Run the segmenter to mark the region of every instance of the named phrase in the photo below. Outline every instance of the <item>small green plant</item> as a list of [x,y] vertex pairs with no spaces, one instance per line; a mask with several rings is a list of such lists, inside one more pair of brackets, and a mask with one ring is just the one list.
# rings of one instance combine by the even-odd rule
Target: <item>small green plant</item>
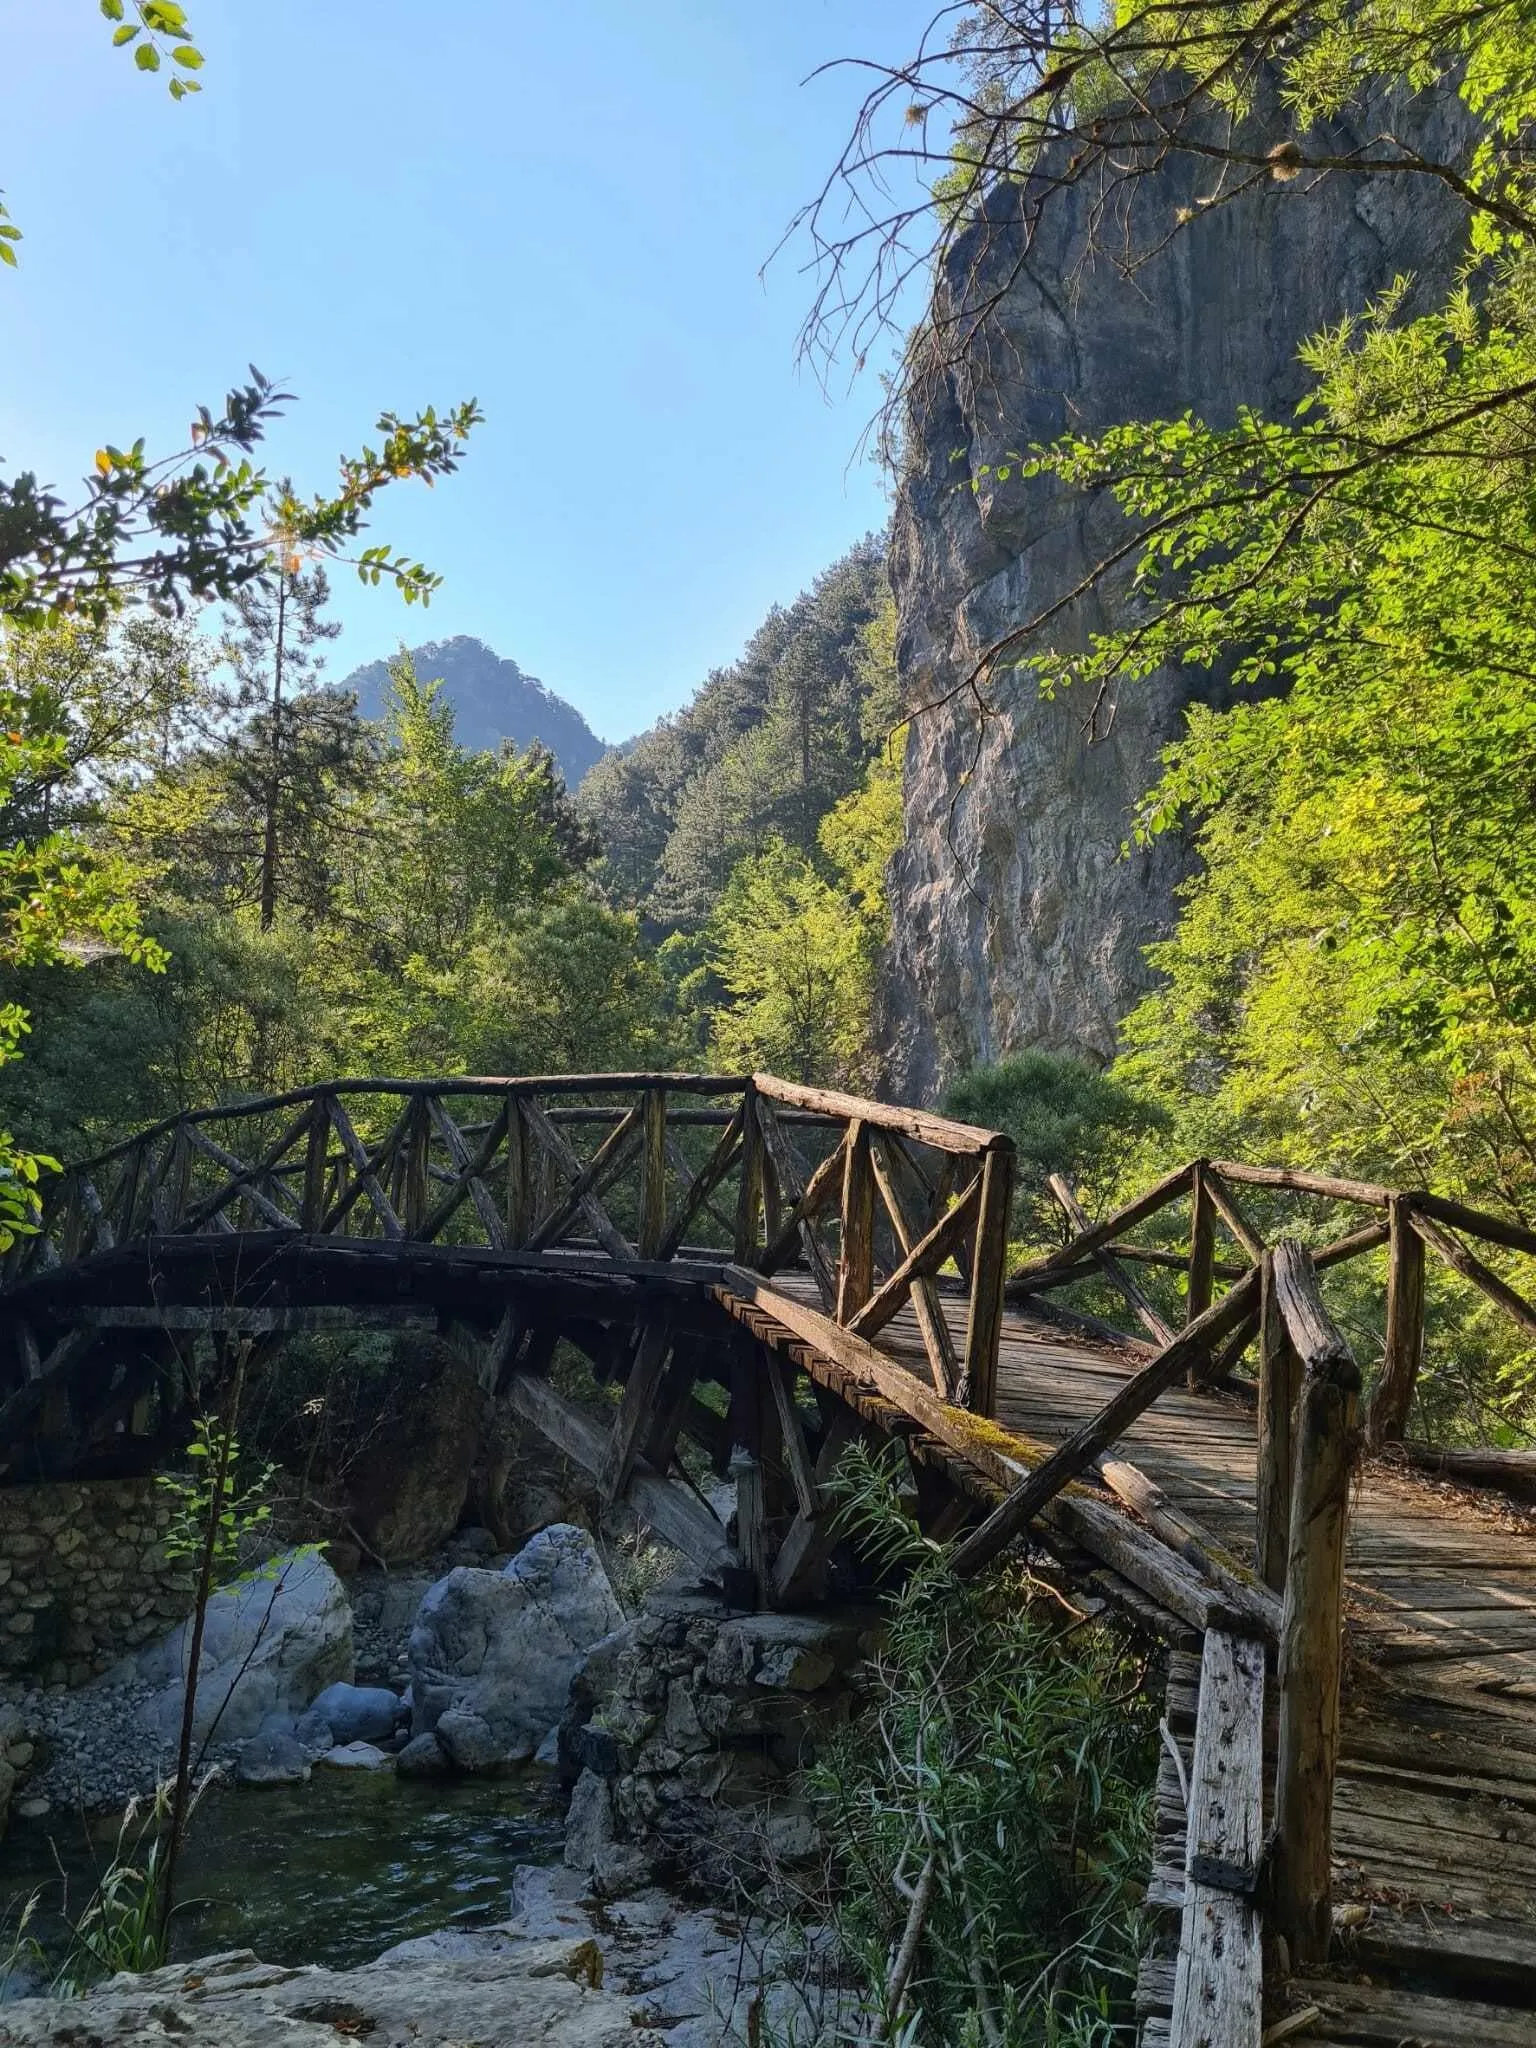
[[1130,1996],[1141,1946],[1139,1899],[1150,1854],[1156,1737],[1145,1666],[1113,1631],[1037,1598],[1017,1572],[1001,1571],[976,1584],[956,1580],[943,1547],[924,1537],[899,1504],[897,1456],[853,1449],[836,1477],[842,1527],[872,1561],[902,1579],[888,1603],[875,1706],[835,1741],[809,1773],[809,1788],[835,1859],[831,1916],[859,1983],[866,2038],[913,2048],[1105,2048],[1132,2039]]

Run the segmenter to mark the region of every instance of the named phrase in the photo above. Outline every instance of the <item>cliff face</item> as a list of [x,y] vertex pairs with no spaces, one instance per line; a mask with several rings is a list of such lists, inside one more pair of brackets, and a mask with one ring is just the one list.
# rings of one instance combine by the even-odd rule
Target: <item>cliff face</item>
[[[1118,530],[1116,513],[1042,481],[971,484],[981,467],[1063,432],[1194,412],[1214,424],[1229,424],[1241,402],[1287,416],[1307,387],[1296,351],[1304,337],[1360,308],[1399,272],[1415,273],[1424,304],[1437,298],[1460,250],[1460,215],[1430,180],[1331,180],[1268,185],[1234,204],[1201,212],[1132,278],[1086,247],[1089,210],[1101,196],[1083,185],[1052,197],[1026,253],[1022,193],[995,194],[991,219],[955,250],[940,294],[998,300],[960,363],[912,400],[892,548],[904,702],[917,706],[954,691],[984,648],[1080,581]],[[988,686],[988,717],[965,695],[915,720],[907,752],[905,844],[892,872],[894,935],[881,993],[888,1082],[909,1100],[930,1097],[961,1067],[1031,1045],[1107,1058],[1121,1018],[1150,980],[1142,949],[1169,928],[1187,853],[1170,839],[1122,858],[1131,808],[1155,778],[1160,750],[1179,730],[1186,703],[1221,693],[1212,677],[1167,670],[1102,706],[1089,739],[1089,703],[1068,693],[1051,703],[1016,676]],[[1216,182],[1211,164],[1174,156],[1136,194],[1130,229],[1147,246]],[[1073,647],[1114,620],[1120,593],[1111,585],[1064,614],[1056,644]]]

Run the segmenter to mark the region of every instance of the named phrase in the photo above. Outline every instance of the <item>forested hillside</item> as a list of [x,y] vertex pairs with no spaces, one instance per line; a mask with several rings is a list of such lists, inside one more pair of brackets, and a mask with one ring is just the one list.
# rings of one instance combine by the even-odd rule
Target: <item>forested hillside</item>
[[583,782],[576,806],[602,846],[600,876],[612,902],[637,909],[657,941],[675,1031],[682,1044],[734,1067],[764,1065],[804,1079],[867,1079],[874,1069],[874,975],[888,929],[883,872],[899,838],[901,735],[898,731],[893,616],[882,542],[871,536],[832,566],[789,606],[772,610],[735,664],[711,674],[686,707],[603,760]]

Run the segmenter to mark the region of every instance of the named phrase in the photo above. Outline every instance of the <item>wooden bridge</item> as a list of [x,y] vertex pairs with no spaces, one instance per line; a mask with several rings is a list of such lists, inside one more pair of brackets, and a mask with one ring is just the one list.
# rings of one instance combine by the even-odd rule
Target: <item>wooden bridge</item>
[[[1069,1604],[1112,1607],[1168,1647],[1168,1699],[1150,1904],[1159,1927],[1138,1987],[1146,2043],[1254,2048],[1260,2043],[1536,2043],[1536,1530],[1521,1511],[1414,1470],[1401,1439],[1422,1351],[1428,1250],[1536,1334],[1536,1312],[1510,1279],[1511,1256],[1536,1255],[1536,1234],[1436,1197],[1281,1169],[1199,1161],[1097,1224],[1055,1183],[1069,1238],[1051,1257],[1006,1270],[1014,1159],[1007,1138],[932,1115],[774,1079],[656,1074],[420,1082],[354,1080],[171,1119],[51,1184],[39,1233],[15,1245],[0,1276],[0,1480],[124,1470],[153,1461],[211,1398],[226,1356],[306,1329],[419,1320],[471,1342],[486,1385],[740,1603],[814,1600],[827,1567],[826,1477],[856,1433],[903,1439],[925,1525],[957,1539],[957,1568],[973,1571],[1015,1538]],[[1317,1277],[1354,1263],[1386,1296],[1386,1357],[1362,1428],[1359,1374]],[[548,1372],[562,1337],[585,1353],[609,1405],[567,1399]],[[686,1443],[735,1481],[735,1514],[722,1522],[684,1469]],[[1142,1336],[1105,1327],[1079,1298],[1085,1281],[1124,1300]]]

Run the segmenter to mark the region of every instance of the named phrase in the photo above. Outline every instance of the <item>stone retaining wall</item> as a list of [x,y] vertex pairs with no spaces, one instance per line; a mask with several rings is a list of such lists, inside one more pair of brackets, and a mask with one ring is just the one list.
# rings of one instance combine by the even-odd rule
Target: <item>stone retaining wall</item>
[[794,1780],[830,1732],[847,1719],[864,1666],[878,1638],[876,1618],[867,1611],[805,1615],[729,1613],[715,1599],[676,1582],[648,1596],[615,1660],[610,1685],[590,1721],[567,1739],[579,1772],[568,1825],[566,1860],[615,1892],[625,1889],[652,1868],[714,1888],[761,1880],[765,1866],[792,1866],[814,1856],[819,1845]]
[[0,1488],[0,1679],[23,1679],[33,1683],[80,1685],[109,1667],[129,1651],[164,1633],[188,1613],[193,1592],[190,1566],[166,1559],[162,1542],[171,1518],[171,1507],[148,1478]]

